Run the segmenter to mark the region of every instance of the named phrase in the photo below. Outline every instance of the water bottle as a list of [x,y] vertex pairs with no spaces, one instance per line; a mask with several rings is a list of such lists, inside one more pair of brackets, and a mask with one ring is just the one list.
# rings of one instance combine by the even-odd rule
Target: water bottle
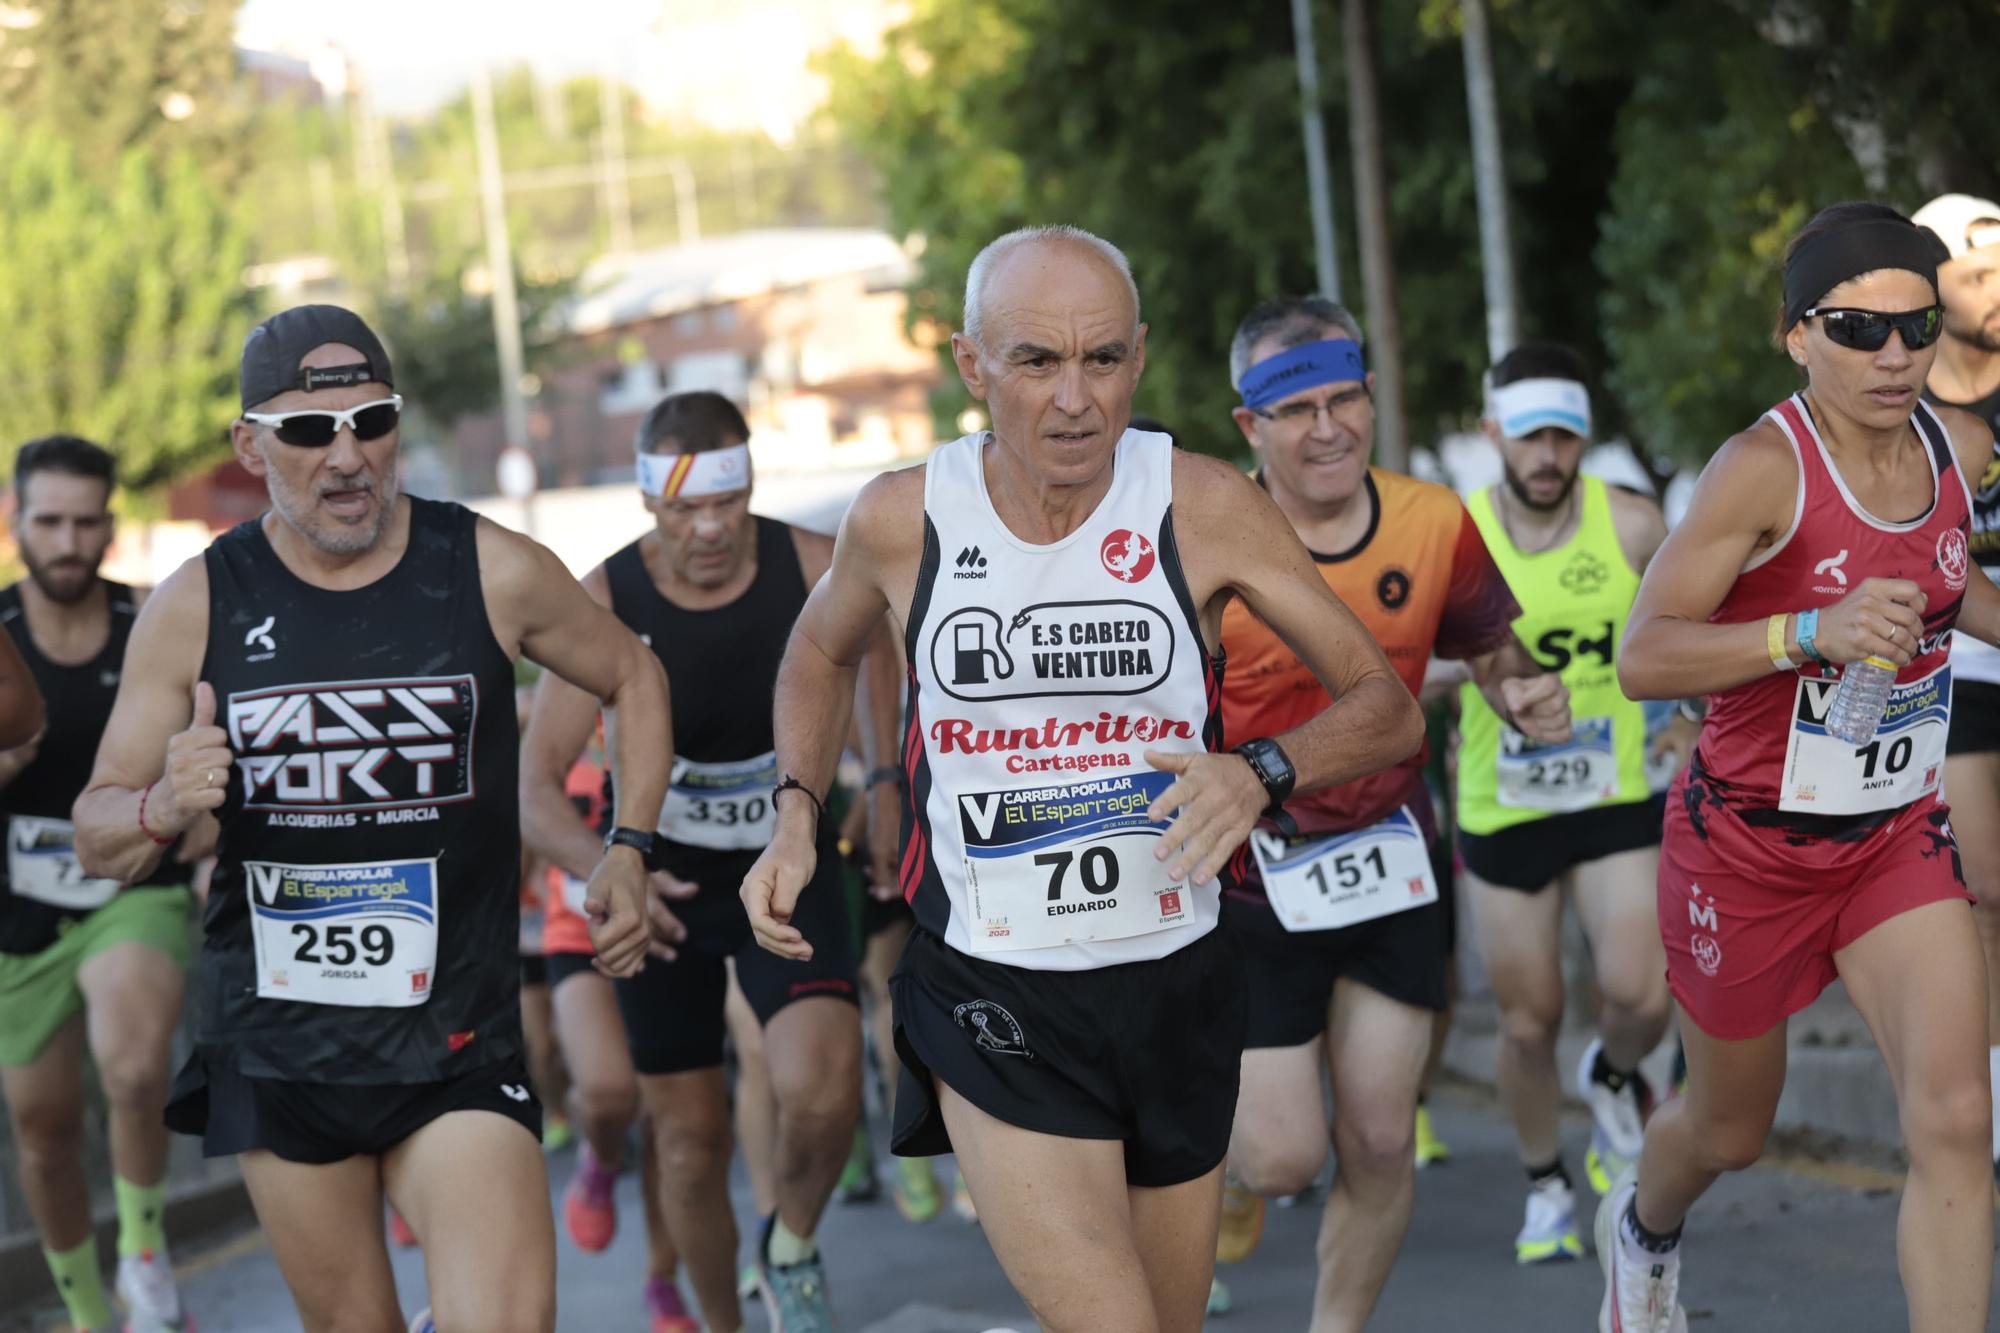
[[1827,731],[1839,740],[1858,747],[1868,744],[1874,737],[1882,718],[1897,672],[1895,664],[1878,657],[1871,656],[1846,665],[1836,688],[1826,721]]

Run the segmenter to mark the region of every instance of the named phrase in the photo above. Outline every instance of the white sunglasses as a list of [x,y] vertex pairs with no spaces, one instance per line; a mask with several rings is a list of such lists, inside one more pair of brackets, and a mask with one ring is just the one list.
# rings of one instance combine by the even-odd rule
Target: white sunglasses
[[342,411],[304,410],[280,413],[242,413],[243,420],[272,427],[278,439],[290,445],[317,448],[331,445],[342,426],[349,428],[358,440],[368,441],[380,438],[397,427],[403,402],[401,395],[393,395]]

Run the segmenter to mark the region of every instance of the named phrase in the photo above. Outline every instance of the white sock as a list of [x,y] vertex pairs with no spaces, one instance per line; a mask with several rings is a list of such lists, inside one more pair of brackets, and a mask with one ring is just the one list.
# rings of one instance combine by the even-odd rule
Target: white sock
[[807,1261],[817,1256],[817,1246],[812,1236],[799,1237],[790,1231],[780,1217],[774,1220],[768,1244],[768,1260],[773,1266],[786,1267]]
[[[1996,1106],[2000,1106],[2000,1045],[1989,1046],[1989,1060],[1990,1082]],[[1996,1115],[1993,1133],[1993,1156],[1996,1161],[2000,1161],[2000,1115]]]

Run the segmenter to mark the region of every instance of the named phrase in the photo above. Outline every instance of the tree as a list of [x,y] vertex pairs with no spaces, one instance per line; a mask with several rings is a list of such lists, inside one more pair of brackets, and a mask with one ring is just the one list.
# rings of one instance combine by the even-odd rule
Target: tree
[[61,430],[96,438],[118,455],[125,484],[141,491],[227,456],[225,425],[235,413],[233,387],[242,337],[249,327],[249,298],[240,278],[249,250],[244,232],[189,154],[177,151],[159,158],[135,148],[121,153],[105,181],[86,173],[72,148],[51,130],[0,124],[0,453],[8,459],[29,438]]

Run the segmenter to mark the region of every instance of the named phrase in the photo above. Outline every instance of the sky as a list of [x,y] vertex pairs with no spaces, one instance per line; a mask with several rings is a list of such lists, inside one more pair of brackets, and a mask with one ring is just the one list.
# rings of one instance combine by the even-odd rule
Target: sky
[[244,46],[303,54],[326,42],[345,52],[383,111],[392,115],[422,112],[454,95],[481,61],[498,68],[526,62],[548,77],[607,72],[619,75],[660,112],[725,128],[761,128],[781,138],[818,103],[824,91],[806,69],[811,52],[843,39],[869,49],[905,6],[897,0],[344,0],[328,6],[294,0],[246,0],[239,13],[238,40]]

